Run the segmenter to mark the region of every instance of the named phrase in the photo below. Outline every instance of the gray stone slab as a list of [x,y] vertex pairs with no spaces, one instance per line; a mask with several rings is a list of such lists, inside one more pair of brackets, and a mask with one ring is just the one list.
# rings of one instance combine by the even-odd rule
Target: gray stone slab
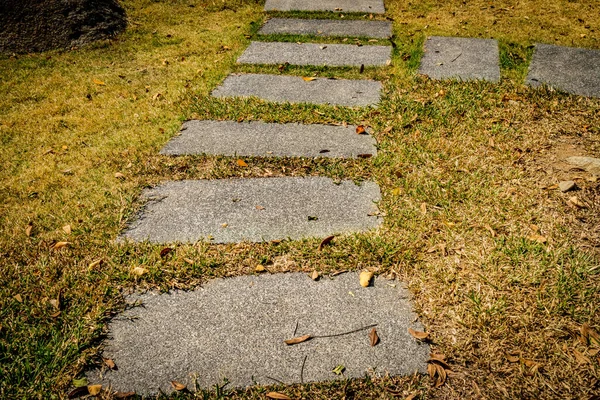
[[536,87],[545,84],[559,90],[578,95],[594,97],[600,97],[600,50],[594,50],[559,46],[544,44],[535,44],[535,50],[526,81],[530,85]]
[[269,101],[278,102],[326,104],[345,106],[364,106],[375,105],[379,102],[382,86],[380,82],[369,80],[347,80],[320,78],[310,81],[305,81],[302,77],[279,75],[255,74],[231,74],[211,94],[216,97],[257,97]]
[[320,157],[355,158],[360,154],[376,155],[376,141],[372,136],[356,134],[356,126],[308,125],[291,123],[287,124],[268,123],[257,121],[240,123],[233,121],[188,121],[183,124],[181,133],[166,144],[160,153],[170,155],[197,154],[208,154],[234,156],[261,156]]
[[[300,383],[302,362],[306,356],[303,382],[326,381],[347,378],[360,378],[365,376],[404,375],[425,371],[430,346],[419,343],[408,334],[407,328],[423,329],[412,310],[409,293],[399,282],[376,278],[372,286],[364,288],[359,285],[358,273],[347,273],[330,279],[326,277],[316,282],[300,272],[210,280],[200,289],[186,292],[177,291],[166,294],[148,293],[131,297],[129,301],[144,304],[127,310],[109,323],[109,337],[103,355],[116,363],[118,369],[102,373],[98,370],[87,373],[91,384],[101,383],[120,391],[132,391],[144,395],[173,391],[169,382],[173,380],[186,384],[192,391],[196,382],[200,388],[209,388],[228,379],[228,388],[275,384],[274,378],[287,384]],[[328,335],[345,332],[375,324],[381,342],[372,348],[368,338],[369,329],[334,338],[318,338],[288,347],[283,341],[293,337],[297,323],[297,335]],[[346,367],[343,376],[337,376],[332,371],[338,364]]]
[[309,237],[323,237],[338,233],[363,231],[377,227],[381,220],[372,215],[377,211],[375,203],[381,199],[378,185],[372,182],[364,182],[359,186],[350,181],[335,182],[328,178],[318,177],[278,177],[274,178],[259,178],[183,181],[171,181],[145,191],[143,197],[147,203],[142,213],[121,236],[122,240],[147,241],[156,243],[210,241],[214,243],[230,243],[246,241],[257,242],[281,239],[297,239]]
[[388,21],[337,20],[309,19],[276,18],[272,18],[265,23],[258,33],[263,35],[272,34],[306,35],[325,36],[362,37],[379,38],[384,39],[392,36],[392,23]]
[[326,44],[304,43],[274,42],[252,42],[238,59],[237,63],[248,64],[279,64],[288,63],[292,65],[337,66],[383,66],[391,62],[391,46],[360,46],[348,44]]
[[419,73],[427,75],[434,79],[456,79],[465,81],[472,80],[485,80],[497,83],[500,79],[499,54],[497,41],[492,39],[445,37],[434,36],[427,39],[424,50],[424,54],[422,58]]
[[574,156],[566,158],[566,161],[571,164],[582,168],[588,172],[598,176],[600,176],[600,158],[596,158],[583,156]]
[[355,12],[381,14],[385,13],[385,9],[383,0],[322,0],[318,1],[296,0],[266,0],[265,11],[332,11]]

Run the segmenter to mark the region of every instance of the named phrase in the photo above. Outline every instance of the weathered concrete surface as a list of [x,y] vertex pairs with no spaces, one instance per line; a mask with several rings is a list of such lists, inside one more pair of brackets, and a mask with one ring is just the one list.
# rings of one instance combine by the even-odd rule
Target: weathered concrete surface
[[535,50],[526,82],[535,88],[544,84],[559,90],[578,95],[594,97],[600,97],[600,50],[592,50],[580,48],[574,48],[543,44],[535,44]]
[[383,66],[391,62],[391,54],[392,48],[388,46],[360,46],[349,44],[326,44],[304,43],[274,42],[252,42],[236,62],[244,64],[279,64],[288,63],[292,65],[337,66]]
[[161,154],[173,155],[194,154],[204,154],[238,156],[259,156],[320,157],[343,158],[355,158],[360,154],[376,155],[376,141],[372,136],[356,134],[356,126],[339,126],[312,124],[305,125],[292,123],[288,124],[266,123],[258,121],[240,123],[233,121],[210,121],[188,121],[183,124],[181,134],[169,141],[161,151]]
[[[166,294],[149,293],[131,298],[130,302],[139,301],[144,305],[128,309],[109,324],[109,336],[103,356],[113,360],[119,369],[115,371],[92,371],[87,375],[91,383],[101,383],[120,391],[134,391],[138,394],[152,394],[162,390],[167,393],[172,391],[170,381],[175,380],[194,388],[194,382],[204,389],[222,383],[225,378],[231,383],[226,387],[242,387],[257,384],[274,384],[276,379],[286,384],[363,377],[367,374],[379,376],[412,374],[416,371],[424,372],[429,354],[429,346],[419,343],[408,334],[407,328],[422,329],[420,323],[413,323],[416,317],[409,302],[409,292],[398,282],[377,278],[371,287],[364,288],[359,285],[358,273],[347,273],[331,279],[326,276],[316,283],[304,274],[295,273],[240,277],[211,280],[199,289],[187,292],[178,291]],[[328,335],[351,331],[374,323],[381,342],[372,348],[368,336],[369,329],[333,338],[317,338],[292,346],[285,345],[283,340],[302,335]],[[332,371],[338,364],[346,367],[343,376],[337,376]],[[301,369],[305,356],[306,360],[302,380]]]
[[347,180],[337,184],[327,177],[280,177],[275,178],[257,178],[185,181],[171,181],[145,191],[142,197],[148,201],[142,213],[121,236],[122,240],[147,241],[159,243],[209,241],[216,243],[227,243],[247,241],[257,242],[291,238],[323,237],[337,233],[363,231],[378,227],[380,220],[371,214],[376,212],[375,202],[380,200],[380,191],[378,185],[372,182],[364,182],[359,186]]
[[361,12],[381,14],[385,13],[383,0],[322,0],[318,1],[296,0],[267,0],[265,6],[265,11],[291,11],[295,10],[302,11],[332,11],[355,12]]
[[566,161],[571,164],[582,168],[588,172],[598,176],[600,176],[600,158],[587,157],[583,156],[574,156],[566,158]]
[[418,72],[435,79],[482,80],[496,82],[500,81],[499,53],[497,41],[492,39],[445,37],[434,36],[427,39],[420,67]]
[[273,34],[308,35],[327,36],[362,37],[379,38],[384,39],[392,36],[392,23],[388,21],[337,20],[309,19],[273,18],[264,23],[266,24],[257,32],[262,35]]
[[369,80],[349,80],[320,78],[310,81],[305,81],[302,77],[278,75],[256,74],[231,74],[211,94],[216,97],[257,97],[268,101],[279,102],[325,104],[345,106],[364,106],[375,105],[379,102],[382,86],[380,82]]

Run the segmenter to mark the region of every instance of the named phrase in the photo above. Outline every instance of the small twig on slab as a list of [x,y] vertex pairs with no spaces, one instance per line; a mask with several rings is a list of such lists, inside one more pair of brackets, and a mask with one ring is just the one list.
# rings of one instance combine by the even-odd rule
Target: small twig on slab
[[337,271],[330,274],[329,273],[329,277],[333,277],[341,274],[349,272],[348,270],[340,270],[342,271]]
[[301,384],[303,384],[304,383],[303,376],[304,371],[305,363],[307,359],[307,355],[306,354],[303,360],[301,368],[300,375]]
[[296,321],[296,323],[293,335],[291,336],[294,337],[295,337],[297,332],[299,322],[298,324],[298,321]]
[[317,335],[311,337],[313,338],[325,338],[336,337],[350,334],[364,330],[375,327],[378,325],[376,324],[372,324],[367,326],[366,326],[350,331],[337,334],[325,335]]
[[462,53],[463,52],[459,53],[459,55],[454,58],[451,62],[453,62],[457,60],[462,54]]

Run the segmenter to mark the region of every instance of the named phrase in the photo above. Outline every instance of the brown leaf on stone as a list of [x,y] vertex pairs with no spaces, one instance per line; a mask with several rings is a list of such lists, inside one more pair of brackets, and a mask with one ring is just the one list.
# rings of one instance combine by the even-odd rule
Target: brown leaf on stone
[[164,247],[160,252],[160,256],[163,257],[164,257],[173,251],[173,248],[168,247]]
[[117,369],[116,365],[112,359],[104,358],[102,358],[104,363],[109,369],[113,370],[117,370]]
[[318,271],[314,270],[311,275],[312,276],[310,276],[313,281],[317,281],[320,277],[320,273]]
[[290,400],[292,399],[288,396],[284,394],[276,392],[270,392],[266,394],[267,399],[268,398],[278,400]]
[[90,395],[95,396],[99,394],[102,388],[102,385],[88,385],[87,388]]
[[237,159],[237,161],[236,162],[238,166],[243,167],[247,167],[248,165],[245,161],[241,159]]
[[318,79],[315,77],[302,77],[303,80],[308,82]]
[[265,207],[258,205],[257,205],[254,207],[258,210],[264,210],[265,208]]
[[408,331],[410,335],[419,340],[425,340],[429,339],[429,332],[424,332],[415,330],[411,328],[408,328]]
[[358,125],[356,128],[356,133],[360,135],[365,134],[367,134],[364,126],[362,125]]
[[318,251],[320,251],[322,250],[324,246],[328,245],[335,237],[334,234],[323,239],[318,248]]
[[362,287],[367,287],[369,286],[374,274],[370,271],[364,271],[360,273],[359,278],[359,282]]
[[288,345],[293,345],[301,343],[309,340],[313,338],[312,337],[311,335],[305,335],[297,337],[291,339],[285,340],[284,343]]
[[373,328],[369,333],[370,343],[372,347],[378,344],[380,340],[377,333],[376,328]]
[[177,391],[182,391],[186,389],[186,385],[183,384],[179,382],[175,381],[172,381],[170,382],[173,388]]
[[32,222],[29,222],[25,230],[25,232],[26,236],[30,237],[32,232],[33,224]]

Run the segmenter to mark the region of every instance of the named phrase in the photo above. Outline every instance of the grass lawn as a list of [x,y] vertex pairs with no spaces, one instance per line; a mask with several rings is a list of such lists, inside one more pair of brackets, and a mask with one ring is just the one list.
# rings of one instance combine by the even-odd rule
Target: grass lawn
[[[86,367],[101,362],[98,351],[108,320],[124,306],[124,295],[134,289],[192,288],[211,278],[254,273],[257,265],[269,265],[269,271],[328,272],[366,268],[404,281],[414,295],[414,305],[431,338],[433,351],[443,353],[453,372],[445,384],[435,388],[428,376],[351,380],[333,383],[264,387],[235,391],[222,388],[196,393],[199,398],[264,398],[267,391],[276,390],[297,399],[406,398],[592,398],[600,393],[600,343],[580,335],[584,323],[600,331],[600,181],[562,162],[569,155],[600,156],[600,101],[547,90],[532,90],[523,84],[535,42],[600,49],[600,4],[597,0],[387,1],[387,16],[394,19],[395,47],[392,66],[385,68],[326,68],[239,66],[234,62],[254,37],[265,16],[260,2],[237,0],[125,0],[130,28],[115,40],[99,42],[74,51],[0,57],[0,399],[62,398]],[[318,252],[319,239],[236,245],[180,244],[166,258],[159,255],[164,245],[116,244],[115,238],[141,206],[138,198],[143,188],[168,180],[236,177],[324,175],[335,179],[374,180],[382,187],[383,228],[373,232],[338,237],[323,252]],[[234,157],[195,156],[169,157],[157,153],[185,120],[193,118],[248,121],[363,124],[371,127],[380,146],[377,158],[353,160],[270,158],[246,158],[247,167],[239,167]],[[213,99],[208,95],[231,71],[378,79],[384,83],[384,97],[377,110],[308,105],[275,105],[260,101]],[[429,35],[495,38],[500,42],[502,83],[432,81],[416,74],[424,40]],[[554,186],[561,180],[575,180],[580,190],[563,194]],[[330,18],[370,18],[361,14],[319,13]],[[318,38],[270,36],[276,40],[314,41]],[[150,272],[140,277],[131,271],[140,265]],[[180,393],[172,398],[195,397]]]

